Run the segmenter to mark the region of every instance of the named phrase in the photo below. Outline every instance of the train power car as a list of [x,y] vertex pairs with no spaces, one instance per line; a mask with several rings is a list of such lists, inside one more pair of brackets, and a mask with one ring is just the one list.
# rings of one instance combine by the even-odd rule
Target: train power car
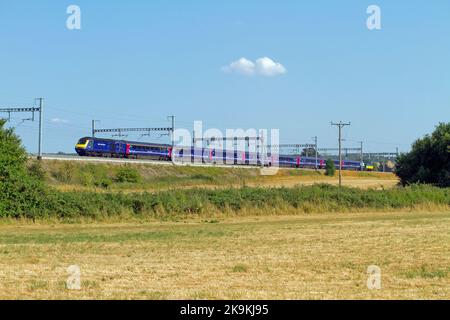
[[81,156],[106,157],[121,158],[136,158],[134,159],[142,158],[155,160],[168,161],[171,159],[171,145],[127,141],[110,139],[87,137],[79,139],[79,140],[75,147],[77,154]]

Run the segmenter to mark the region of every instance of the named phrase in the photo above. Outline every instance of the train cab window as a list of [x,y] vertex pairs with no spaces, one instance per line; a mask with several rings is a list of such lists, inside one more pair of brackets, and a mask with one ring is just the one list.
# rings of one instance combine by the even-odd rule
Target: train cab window
[[87,138],[81,138],[78,142],[78,144],[85,144],[87,140]]

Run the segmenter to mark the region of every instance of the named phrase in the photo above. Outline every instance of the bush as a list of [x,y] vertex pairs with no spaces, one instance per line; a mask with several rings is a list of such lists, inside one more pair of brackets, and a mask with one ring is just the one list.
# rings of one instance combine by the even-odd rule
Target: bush
[[400,155],[397,161],[397,165],[395,171],[400,180],[403,185],[418,183],[432,184],[441,187],[450,187],[450,123],[445,124],[441,123],[431,135],[427,135],[423,138],[418,140],[413,144],[411,152]]
[[334,176],[335,174],[336,169],[334,163],[335,162],[330,159],[329,158],[326,162],[325,175],[330,176]]
[[94,183],[95,186],[98,187],[102,188],[107,189],[111,186],[112,182],[110,179],[106,178],[101,178],[103,179],[96,180]]
[[141,178],[139,173],[136,169],[129,166],[122,166],[124,167],[120,167],[117,171],[115,180],[120,183],[137,183],[141,181]]
[[38,165],[34,165],[27,169],[27,162],[28,158],[25,150],[21,145],[21,141],[15,134],[13,129],[4,128],[5,121],[0,119],[0,217],[34,217],[43,213],[48,203],[46,199],[48,192],[42,180],[42,172]]
[[31,176],[41,181],[44,181],[46,176],[46,173],[42,166],[40,161],[33,161],[28,167],[28,171],[30,175]]

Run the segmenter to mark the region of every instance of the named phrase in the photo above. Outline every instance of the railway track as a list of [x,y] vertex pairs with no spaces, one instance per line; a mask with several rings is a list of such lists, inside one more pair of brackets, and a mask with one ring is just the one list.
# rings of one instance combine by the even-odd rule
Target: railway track
[[[230,168],[242,168],[249,169],[262,168],[254,165],[228,165],[220,164],[198,163],[193,163],[189,162],[183,163],[174,163],[171,161],[161,161],[155,160],[135,159],[115,158],[99,157],[83,157],[76,155],[43,154],[42,158],[43,160],[62,161],[74,161],[96,163],[103,163],[126,164],[139,164],[162,165],[171,166],[175,165],[186,166],[211,167]],[[30,155],[30,157],[35,158],[37,155]]]
[[83,157],[76,155],[66,155],[48,154],[44,154],[42,157],[43,160],[69,161],[89,162],[102,163],[114,163],[121,164],[125,163],[142,164],[147,164],[168,165],[173,165],[172,162],[157,161],[153,160],[133,159],[116,158],[90,157]]
[[[225,168],[257,169],[261,169],[261,174],[266,175],[275,175],[277,170],[300,170],[297,168],[276,167],[266,168],[268,167],[262,168],[260,166],[252,165],[226,165],[222,164],[200,163],[193,163],[189,162],[183,163],[174,163],[170,161],[161,161],[155,160],[135,159],[114,158],[92,157],[82,157],[75,154],[44,154],[41,158],[45,161],[72,161],[92,163],[100,163],[123,164],[143,164],[159,166],[172,166],[176,165],[185,166],[206,167]],[[300,168],[304,171],[315,171],[315,169],[307,168]],[[29,154],[30,158],[36,158],[36,154]],[[319,169],[320,173],[324,171],[323,169]]]

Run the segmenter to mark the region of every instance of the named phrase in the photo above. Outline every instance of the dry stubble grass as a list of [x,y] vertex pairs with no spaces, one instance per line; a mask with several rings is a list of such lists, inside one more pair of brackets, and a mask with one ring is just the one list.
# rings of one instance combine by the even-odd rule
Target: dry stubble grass
[[[450,298],[450,213],[405,212],[393,213],[323,214],[295,217],[231,218],[225,221],[170,223],[153,222],[128,224],[36,225],[0,225],[0,298],[77,299],[118,299],[122,298],[143,299],[209,299],[213,298],[252,299],[317,299],[384,298],[389,299]],[[82,273],[82,291],[70,291],[65,288],[66,268],[73,264],[79,265]],[[376,264],[382,269],[382,289],[373,291],[366,288],[367,266]]]

